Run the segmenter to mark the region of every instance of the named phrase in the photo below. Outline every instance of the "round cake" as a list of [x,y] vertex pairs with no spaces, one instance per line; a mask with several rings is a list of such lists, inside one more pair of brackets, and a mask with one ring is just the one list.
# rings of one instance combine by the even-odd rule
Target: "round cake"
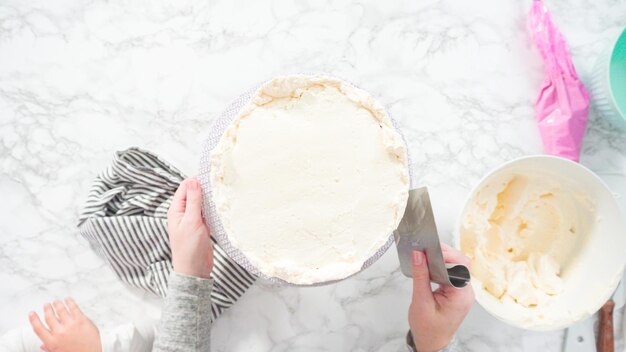
[[402,217],[408,197],[409,180],[406,146],[383,108],[371,95],[343,81],[330,77],[297,75],[274,78],[261,86],[227,129],[210,155],[210,178],[213,200],[221,222],[231,244],[240,250],[261,273],[295,284],[312,284],[342,279],[359,271],[365,262],[386,243]]

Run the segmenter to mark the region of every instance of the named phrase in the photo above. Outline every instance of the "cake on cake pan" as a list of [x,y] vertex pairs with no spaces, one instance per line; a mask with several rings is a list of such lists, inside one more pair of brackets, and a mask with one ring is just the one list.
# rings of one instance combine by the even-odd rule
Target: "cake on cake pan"
[[234,119],[210,154],[210,179],[213,200],[220,220],[231,244],[240,250],[252,265],[265,275],[278,278],[293,284],[312,284],[342,279],[359,271],[365,262],[385,244],[402,217],[408,197],[409,177],[406,145],[383,107],[369,94],[341,80],[325,76],[294,75],[273,78],[262,85]]

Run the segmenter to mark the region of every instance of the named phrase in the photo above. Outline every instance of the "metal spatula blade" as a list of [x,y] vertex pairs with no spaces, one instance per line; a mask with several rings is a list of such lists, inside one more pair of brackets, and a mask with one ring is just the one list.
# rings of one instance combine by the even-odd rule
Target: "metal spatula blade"
[[564,352],[596,352],[596,343],[593,324],[593,317],[582,320],[567,329],[565,335]]
[[412,277],[412,251],[417,250],[425,251],[427,259],[431,281],[440,284],[450,285],[459,288],[466,286],[470,279],[470,273],[466,266],[459,264],[445,264],[428,192],[426,187],[421,187],[409,191],[409,196],[405,212],[398,227],[394,233],[402,273],[408,277]]

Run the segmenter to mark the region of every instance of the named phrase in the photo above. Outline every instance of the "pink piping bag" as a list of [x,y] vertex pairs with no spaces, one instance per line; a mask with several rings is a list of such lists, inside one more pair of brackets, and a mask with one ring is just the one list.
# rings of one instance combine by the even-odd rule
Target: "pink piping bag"
[[546,77],[543,83],[535,106],[536,118],[543,143],[545,153],[569,159],[575,161],[579,160],[581,146],[587,123],[589,103],[589,95],[585,87],[578,77],[572,62],[570,52],[563,36],[556,26],[551,15],[540,0],[534,0],[529,15],[529,27],[531,34],[544,62]]

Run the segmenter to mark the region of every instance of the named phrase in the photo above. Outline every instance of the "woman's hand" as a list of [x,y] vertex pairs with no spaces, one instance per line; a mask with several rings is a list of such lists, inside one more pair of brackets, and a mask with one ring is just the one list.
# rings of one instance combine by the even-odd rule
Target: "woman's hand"
[[196,178],[189,178],[182,182],[175,194],[168,212],[168,230],[172,255],[172,262],[174,271],[180,274],[203,278],[209,278],[213,265],[213,246],[208,227],[202,217],[202,193],[199,182]]
[[[440,286],[434,293],[431,288],[429,273],[425,255],[417,250],[413,254],[413,292],[412,301],[409,308],[409,324],[417,352],[427,352],[438,351],[448,345],[473,304],[474,300],[474,295],[470,285],[460,289],[445,285]],[[469,267],[471,261],[460,252],[442,243],[442,249],[445,262],[463,264]]]
[[101,352],[102,348],[99,331],[90,319],[85,315],[71,298],[67,298],[64,303],[58,300],[44,306],[45,326],[35,311],[29,314],[29,321],[35,333],[43,343],[41,350],[48,352]]

